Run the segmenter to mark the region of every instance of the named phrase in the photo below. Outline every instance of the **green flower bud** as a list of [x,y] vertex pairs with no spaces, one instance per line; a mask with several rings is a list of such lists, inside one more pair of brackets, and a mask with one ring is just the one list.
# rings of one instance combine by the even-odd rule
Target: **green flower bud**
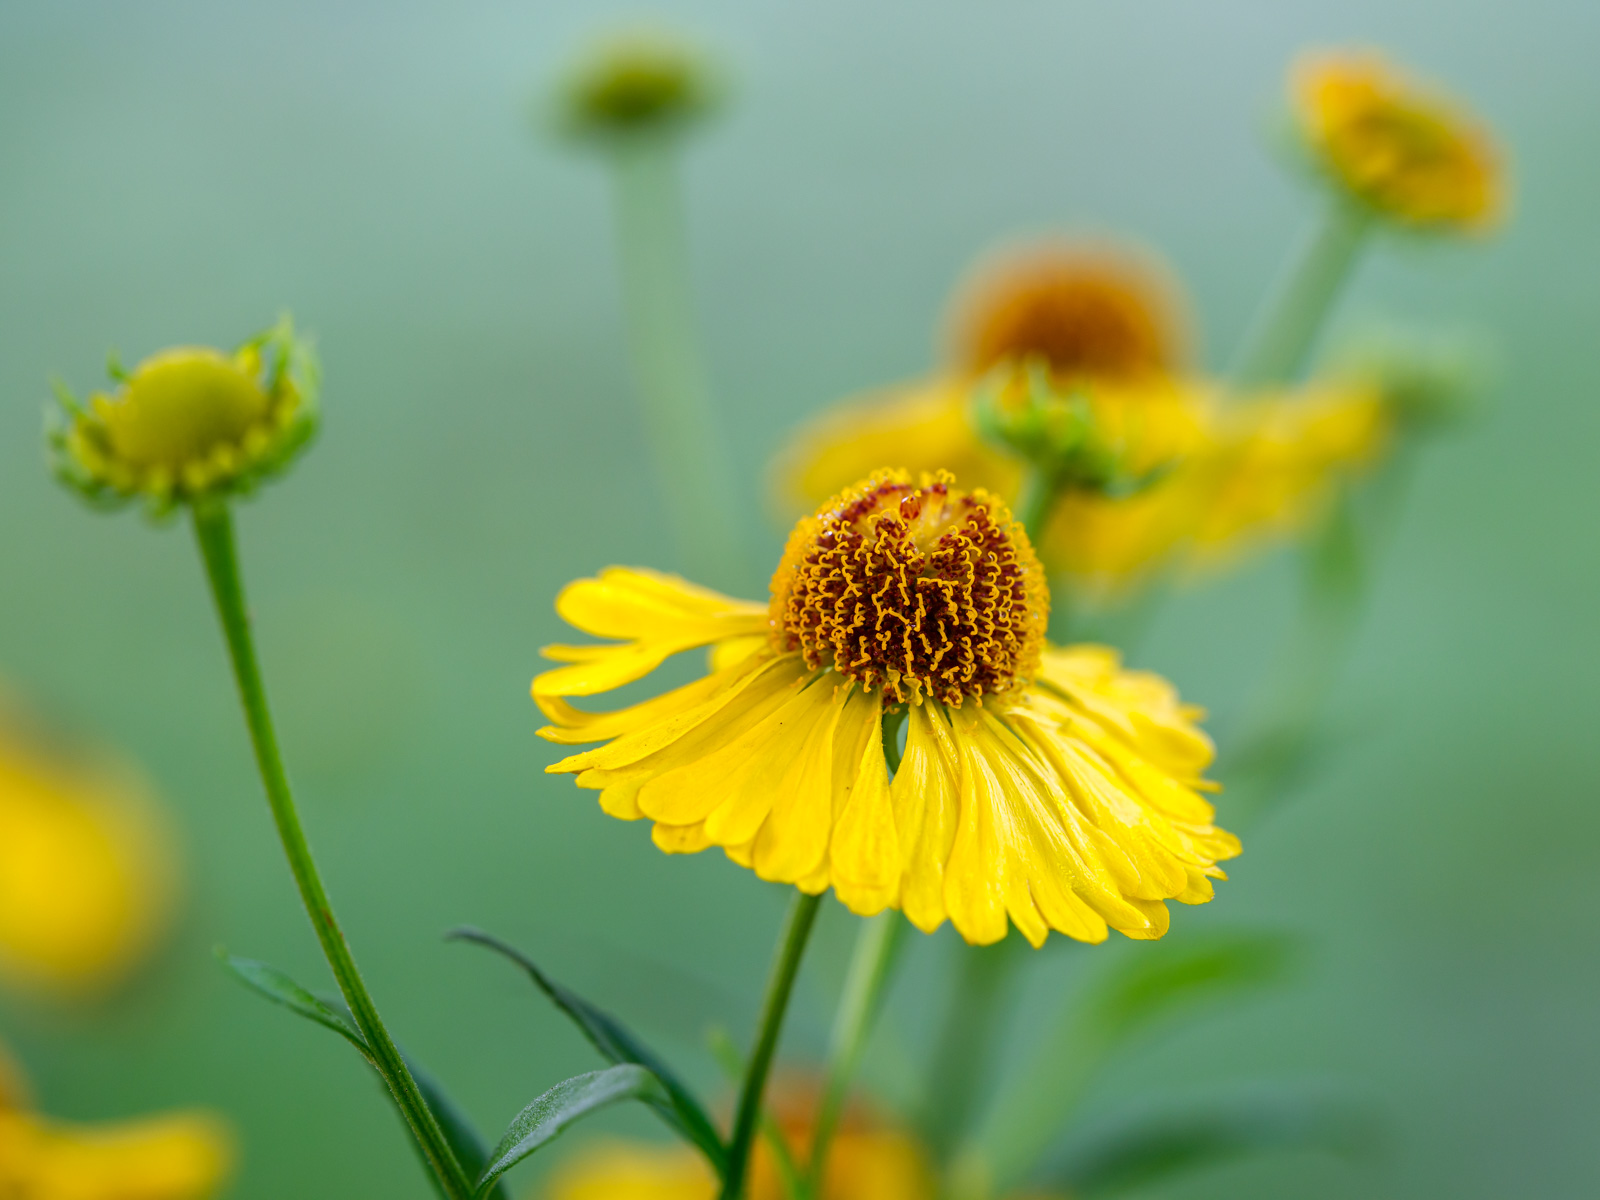
[[714,111],[723,91],[710,58],[692,44],[658,32],[636,31],[607,38],[586,53],[571,72],[558,95],[560,125],[571,135],[586,139],[605,139],[672,132],[682,129]]
[[209,497],[249,492],[263,479],[284,469],[313,435],[316,425],[317,364],[308,343],[295,337],[288,318],[228,354],[211,348],[177,347],[154,354],[129,374],[113,365],[111,372],[119,385],[114,391],[94,393],[85,406],[63,387],[56,387],[60,410],[48,433],[57,477],[89,500],[114,506],[139,498],[153,515]]

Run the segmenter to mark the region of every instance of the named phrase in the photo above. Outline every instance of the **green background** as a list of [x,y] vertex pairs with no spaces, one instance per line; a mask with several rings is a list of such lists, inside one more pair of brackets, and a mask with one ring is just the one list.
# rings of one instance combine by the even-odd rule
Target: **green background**
[[[102,735],[140,759],[182,819],[190,904],[165,954],[127,994],[91,1010],[6,1000],[0,1019],[53,1114],[89,1120],[203,1103],[228,1112],[243,1132],[237,1198],[424,1196],[425,1185],[363,1065],[341,1043],[248,995],[209,958],[217,941],[327,986],[262,804],[194,551],[184,529],[92,515],[46,478],[38,433],[50,373],[88,391],[113,345],[130,361],[171,342],[235,343],[289,306],[320,343],[326,370],[324,437],[300,468],[240,511],[243,552],[270,685],[314,844],[376,997],[400,1037],[491,1131],[550,1083],[595,1064],[591,1052],[505,965],[438,936],[463,921],[499,931],[659,1041],[710,1089],[706,1020],[746,1036],[784,895],[714,855],[668,859],[545,766],[527,690],[561,582],[612,562],[663,565],[667,537],[627,375],[605,178],[597,163],[540,138],[528,117],[539,90],[612,5],[8,0],[0,9],[0,674],[59,722]],[[1313,950],[1293,985],[1158,1033],[1095,1087],[1092,1112],[1265,1081],[1323,1080],[1377,1103],[1395,1127],[1389,1154],[1365,1165],[1286,1155],[1198,1175],[1161,1196],[1580,1197],[1600,1191],[1596,735],[1600,213],[1600,10],[1563,0],[1354,2],[823,1],[662,6],[654,17],[704,35],[736,70],[735,105],[694,147],[686,170],[696,293],[716,394],[766,561],[782,532],[760,523],[763,462],[793,424],[833,397],[927,369],[946,291],[974,255],[1004,236],[1059,228],[1130,232],[1168,254],[1193,293],[1207,362],[1220,365],[1312,212],[1313,196],[1266,152],[1286,61],[1309,44],[1377,42],[1472,98],[1512,148],[1515,220],[1486,246],[1386,245],[1360,269],[1340,321],[1383,315],[1486,333],[1497,350],[1492,404],[1474,426],[1428,452],[1330,717],[1340,737],[1319,774],[1253,835],[1214,905],[1176,914],[1177,929],[1264,927],[1306,931]],[[1139,656],[1212,711],[1223,744],[1289,622],[1294,572],[1284,555],[1180,598]],[[871,1075],[890,1087],[936,1008],[946,935],[920,940]],[[796,1003],[788,1046],[797,1057],[819,1053],[853,929],[831,902]],[[1030,1011],[1127,948],[1039,955]],[[643,1117],[613,1115],[594,1125],[657,1134]]]

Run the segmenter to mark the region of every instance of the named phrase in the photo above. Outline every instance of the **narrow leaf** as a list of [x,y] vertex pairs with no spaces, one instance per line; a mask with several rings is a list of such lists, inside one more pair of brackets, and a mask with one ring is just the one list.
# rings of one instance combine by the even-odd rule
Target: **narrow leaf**
[[1203,1107],[1145,1115],[1103,1131],[1074,1155],[1056,1181],[1077,1196],[1109,1195],[1146,1187],[1228,1161],[1274,1151],[1317,1151],[1350,1158],[1372,1153],[1381,1143],[1381,1132],[1371,1114],[1350,1104],[1319,1096],[1279,1095],[1208,1101]]
[[218,957],[232,973],[259,994],[280,1005],[339,1034],[359,1050],[371,1062],[372,1054],[363,1036],[350,1017],[314,996],[281,971],[263,962],[229,955],[219,949]]
[[647,1069],[662,1085],[658,1097],[645,1099],[661,1117],[701,1151],[720,1176],[726,1165],[726,1148],[702,1105],[657,1055],[616,1019],[555,982],[537,964],[510,945],[477,929],[461,928],[448,935],[452,939],[475,943],[494,950],[523,968],[538,988],[564,1013],[575,1022],[603,1057],[616,1064],[636,1064]]
[[628,1063],[571,1078],[550,1089],[522,1110],[510,1125],[500,1143],[494,1150],[477,1184],[476,1195],[486,1195],[491,1187],[506,1172],[541,1148],[575,1122],[599,1109],[620,1101],[634,1099],[652,1103],[666,1099],[660,1082],[644,1067]]

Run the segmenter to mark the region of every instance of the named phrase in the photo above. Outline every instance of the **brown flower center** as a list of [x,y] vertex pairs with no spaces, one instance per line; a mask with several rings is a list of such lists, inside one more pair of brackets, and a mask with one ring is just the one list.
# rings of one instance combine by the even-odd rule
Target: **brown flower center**
[[800,651],[811,668],[828,667],[895,702],[920,702],[925,695],[957,707],[964,698],[1003,692],[1027,680],[1038,666],[1050,604],[1043,572],[1025,533],[998,498],[982,490],[959,492],[945,471],[913,483],[908,472],[883,472],[839,496],[796,526],[772,584],[771,617],[779,649]]

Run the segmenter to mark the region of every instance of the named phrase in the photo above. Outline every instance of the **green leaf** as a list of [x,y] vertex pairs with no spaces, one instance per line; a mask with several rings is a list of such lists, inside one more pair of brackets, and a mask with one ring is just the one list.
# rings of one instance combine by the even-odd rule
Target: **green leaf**
[[[425,1101],[434,1115],[452,1152],[468,1177],[477,1177],[483,1172],[490,1158],[489,1148],[464,1112],[458,1107],[432,1075],[406,1056],[407,1065]],[[510,1195],[503,1183],[497,1182],[487,1195],[499,1200],[510,1200]]]
[[623,1024],[552,980],[535,963],[513,947],[488,934],[470,927],[451,931],[448,938],[480,944],[499,953],[520,966],[544,994],[581,1029],[587,1038],[606,1059],[616,1064],[635,1064],[643,1067],[658,1079],[663,1092],[656,1098],[647,1100],[660,1116],[702,1152],[720,1176],[726,1167],[726,1148],[703,1107],[672,1071]]
[[1119,1042],[1174,1014],[1228,993],[1250,990],[1280,982],[1287,976],[1292,960],[1292,940],[1279,934],[1237,933],[1151,946],[1129,955],[1091,990],[1085,1001],[1085,1017],[1090,1027],[1108,1042]]
[[1142,1188],[1231,1160],[1274,1151],[1317,1151],[1352,1158],[1373,1153],[1381,1144],[1381,1131],[1371,1114],[1351,1104],[1317,1096],[1278,1094],[1209,1101],[1202,1107],[1145,1115],[1106,1129],[1075,1154],[1055,1182],[1077,1196],[1109,1195]]
[[509,1170],[551,1141],[570,1125],[593,1112],[619,1101],[637,1099],[652,1104],[665,1100],[665,1093],[659,1080],[647,1068],[631,1063],[627,1063],[571,1078],[550,1089],[522,1110],[511,1123],[478,1180],[475,1195],[483,1196]]
[[234,975],[259,994],[280,1005],[339,1034],[356,1047],[370,1063],[373,1059],[372,1053],[364,1037],[351,1018],[310,993],[281,971],[263,962],[230,955],[219,949],[217,953],[220,960]]

